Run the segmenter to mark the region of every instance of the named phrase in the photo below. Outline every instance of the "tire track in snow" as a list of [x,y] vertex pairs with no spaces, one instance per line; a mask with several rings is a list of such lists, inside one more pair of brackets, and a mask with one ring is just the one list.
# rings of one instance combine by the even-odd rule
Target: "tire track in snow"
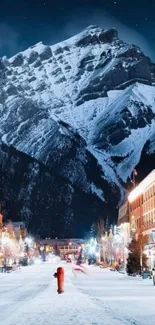
[[104,310],[108,315],[112,315],[112,316],[114,320],[117,320],[121,323],[119,324],[126,325],[143,325],[141,324],[131,317],[126,316],[124,313],[119,310],[120,309],[115,310],[109,307],[102,301],[101,300],[100,298],[97,298],[93,296],[89,296],[91,300],[99,306],[99,305],[104,308]]

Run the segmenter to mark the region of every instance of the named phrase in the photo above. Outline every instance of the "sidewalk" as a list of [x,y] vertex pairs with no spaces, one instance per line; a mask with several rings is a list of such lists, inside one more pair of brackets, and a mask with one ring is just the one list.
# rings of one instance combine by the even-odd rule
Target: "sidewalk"
[[[34,298],[30,299],[30,301],[25,304],[21,306],[17,309],[15,313],[9,315],[4,321],[0,322],[1,325],[67,325],[112,325],[120,325],[120,320],[112,319],[111,315],[107,314],[102,307],[97,305],[97,302],[93,302],[91,298],[80,292],[72,283],[71,278],[67,277],[65,284],[65,293],[60,295],[57,294],[56,280],[55,279],[51,281],[50,286],[41,293]],[[127,324],[125,321],[123,325]]]

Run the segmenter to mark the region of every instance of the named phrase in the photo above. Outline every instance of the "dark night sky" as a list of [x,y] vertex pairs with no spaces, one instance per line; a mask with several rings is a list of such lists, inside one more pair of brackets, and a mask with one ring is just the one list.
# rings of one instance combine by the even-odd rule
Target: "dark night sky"
[[65,0],[67,1],[59,0],[0,0],[0,55],[5,55],[10,56],[42,40],[46,44],[53,44],[71,36],[80,31],[84,28],[91,24],[96,24],[104,28],[115,27],[118,29],[120,37],[129,42],[139,45],[147,55],[149,55],[155,62],[155,0],[89,0]]

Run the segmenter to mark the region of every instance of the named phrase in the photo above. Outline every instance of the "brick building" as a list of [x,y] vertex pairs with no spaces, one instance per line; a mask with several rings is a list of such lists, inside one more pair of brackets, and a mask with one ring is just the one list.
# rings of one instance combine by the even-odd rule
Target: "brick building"
[[145,251],[150,259],[150,266],[153,267],[155,266],[155,249],[154,251],[155,243],[155,170],[153,170],[130,194],[128,198],[129,204],[129,220],[131,233],[135,231],[136,235],[148,235],[149,241]]
[[155,228],[155,170],[153,170],[130,194],[128,199],[129,201],[129,219],[131,226],[134,226],[138,233],[150,233],[150,229],[151,231]]

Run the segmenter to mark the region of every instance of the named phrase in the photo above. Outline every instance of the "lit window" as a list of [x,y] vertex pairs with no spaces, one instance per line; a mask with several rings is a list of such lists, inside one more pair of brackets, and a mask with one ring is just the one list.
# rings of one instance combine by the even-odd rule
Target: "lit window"
[[149,213],[149,226],[151,223],[151,213]]
[[153,199],[151,197],[151,211],[153,208]]
[[144,217],[144,225],[146,225],[146,214]]
[[153,221],[155,224],[155,209],[153,212]]
[[139,230],[140,226],[140,221],[141,220],[137,219],[137,227]]

